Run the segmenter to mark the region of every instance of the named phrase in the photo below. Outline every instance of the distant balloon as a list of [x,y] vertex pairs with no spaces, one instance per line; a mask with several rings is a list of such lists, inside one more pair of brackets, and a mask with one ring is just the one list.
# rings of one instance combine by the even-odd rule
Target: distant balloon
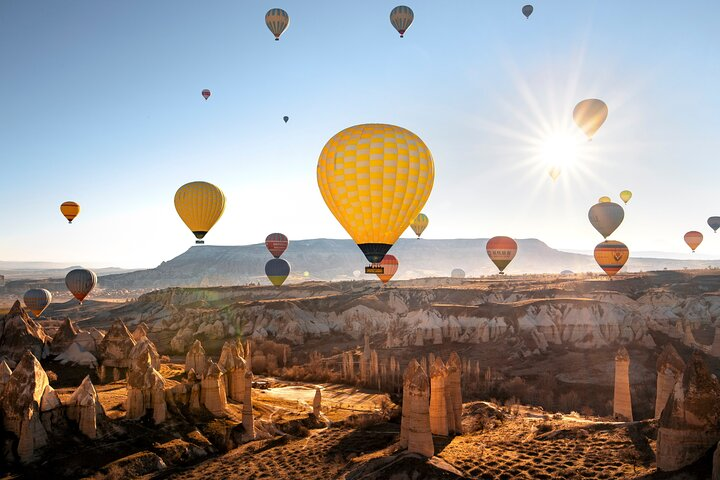
[[97,277],[95,273],[88,269],[76,269],[71,271],[66,275],[65,282],[68,289],[81,304],[88,294],[93,290],[97,283]]
[[289,243],[288,238],[284,234],[280,233],[272,233],[266,237],[265,244],[268,250],[275,258],[279,258],[284,252],[287,248]]
[[390,20],[393,26],[399,33],[401,38],[403,38],[406,31],[411,25],[414,19],[414,14],[411,8],[406,6],[397,6],[391,11],[390,16]]
[[211,95],[211,91],[209,89],[206,89],[202,90],[202,95],[206,101]]
[[225,197],[222,191],[216,186],[206,182],[197,181],[186,184],[179,188],[175,195],[174,202],[176,210],[183,221],[196,237],[196,244],[204,244],[203,238],[223,214],[225,206]]
[[624,266],[629,257],[629,250],[622,242],[610,240],[607,240],[600,243],[595,247],[594,256],[600,267],[605,271],[607,275],[611,277],[618,273],[620,269]]
[[76,202],[70,201],[63,202],[60,207],[60,210],[63,215],[68,221],[71,224],[74,218],[79,214],[80,210],[80,206]]
[[512,238],[503,236],[498,236],[489,239],[486,245],[486,250],[489,257],[499,270],[500,274],[504,274],[504,270],[514,258],[517,252],[517,243]]
[[574,273],[573,271],[569,270],[564,270],[560,272],[560,275],[573,275]]
[[707,221],[708,225],[712,228],[715,233],[717,232],[718,228],[720,228],[720,216],[711,216],[713,217],[709,217]]
[[384,274],[377,274],[378,278],[382,281],[383,284],[387,284],[390,279],[394,276],[398,269],[399,263],[396,257],[390,254],[386,254],[383,259],[380,263],[384,270]]
[[451,271],[451,278],[461,279],[465,278],[466,274],[464,270],[459,268],[456,268]]
[[606,202],[604,203],[598,203],[591,207],[588,213],[588,217],[590,222],[597,231],[605,238],[609,237],[619,226],[622,222],[624,218],[624,211],[621,206],[613,202]]
[[288,276],[290,272],[290,265],[284,259],[274,258],[268,261],[265,266],[265,272],[268,278],[274,286],[281,286]]
[[587,99],[578,103],[574,109],[573,114],[573,118],[578,127],[582,129],[588,138],[591,139],[605,121],[608,115],[608,107],[602,100],[596,99]]
[[691,248],[693,253],[694,253],[697,247],[701,244],[703,240],[703,234],[697,231],[689,231],[684,235],[684,239],[687,245]]
[[26,307],[28,309],[38,318],[52,301],[52,295],[47,289],[29,289],[24,295],[23,300]]
[[267,26],[275,37],[275,40],[278,41],[280,37],[289,25],[289,16],[286,11],[279,8],[273,8],[266,13],[265,20]]
[[362,276],[362,272],[359,270],[354,270],[353,272],[353,276],[357,279],[358,279]]
[[628,190],[623,190],[619,195],[624,204],[627,204],[632,197],[632,192]]
[[607,203],[611,202],[611,201],[610,197],[606,196],[603,196],[598,199],[598,203]]
[[284,116],[283,119],[286,124],[289,120],[289,116]]
[[383,124],[364,124],[348,128],[334,135],[325,145],[318,160],[317,169],[318,186],[326,204],[335,217],[357,244],[371,264],[377,264],[421,211],[430,195],[434,180],[434,164],[431,152],[422,140],[415,134],[401,127]]
[[533,6],[528,4],[522,7],[522,11],[523,15],[527,18],[532,14],[534,9]]
[[548,173],[551,177],[554,182],[559,176],[561,172],[561,168],[556,166],[552,166],[548,171]]
[[428,217],[424,213],[420,213],[413,221],[410,226],[419,239],[424,230],[426,229],[429,223]]
[[307,277],[306,278],[310,276],[310,272],[308,271],[304,271],[303,273],[303,277]]

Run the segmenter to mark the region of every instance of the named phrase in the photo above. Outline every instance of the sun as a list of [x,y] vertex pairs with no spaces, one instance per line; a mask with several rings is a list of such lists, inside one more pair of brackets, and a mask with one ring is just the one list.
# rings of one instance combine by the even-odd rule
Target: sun
[[566,132],[555,132],[548,135],[539,142],[537,157],[543,164],[553,177],[553,172],[559,175],[561,171],[569,169],[577,162],[579,155],[579,144],[577,135]]

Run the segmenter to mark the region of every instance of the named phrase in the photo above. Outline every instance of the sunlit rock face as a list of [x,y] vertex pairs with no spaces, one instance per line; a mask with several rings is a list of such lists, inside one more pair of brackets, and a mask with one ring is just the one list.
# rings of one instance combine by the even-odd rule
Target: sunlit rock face
[[52,339],[45,332],[42,326],[37,322],[30,318],[25,309],[21,306],[19,301],[16,301],[6,315],[0,319],[0,358],[4,357],[16,364],[22,357],[27,349],[37,358],[41,359],[47,355]]

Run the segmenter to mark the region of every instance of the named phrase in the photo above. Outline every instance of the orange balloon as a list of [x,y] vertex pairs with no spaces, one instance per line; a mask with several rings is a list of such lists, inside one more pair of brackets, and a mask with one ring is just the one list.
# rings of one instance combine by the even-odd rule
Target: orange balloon
[[397,259],[394,255],[386,254],[380,263],[380,265],[384,270],[384,274],[377,274],[380,280],[385,284],[394,276],[398,269],[399,264]]
[[684,235],[684,239],[687,245],[691,248],[693,253],[695,252],[696,248],[700,245],[703,240],[703,234],[697,231],[689,231]]
[[626,245],[619,241],[607,240],[600,243],[595,247],[594,256],[597,262],[607,275],[611,277],[618,273],[620,269],[624,266],[629,257],[629,251]]
[[486,245],[486,250],[489,257],[499,270],[500,274],[504,274],[504,270],[513,259],[517,252],[517,243],[512,238],[504,236],[498,236],[490,239]]

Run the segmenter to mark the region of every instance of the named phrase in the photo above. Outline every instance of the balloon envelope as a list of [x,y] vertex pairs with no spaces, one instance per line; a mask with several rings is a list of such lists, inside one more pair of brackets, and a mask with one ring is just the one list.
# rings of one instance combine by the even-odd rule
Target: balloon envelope
[[598,203],[606,203],[611,202],[611,201],[610,197],[606,196],[603,196],[598,199]]
[[588,213],[588,217],[590,222],[593,226],[602,236],[606,238],[612,234],[617,229],[624,219],[624,211],[621,206],[613,202],[605,202],[603,203],[598,203],[591,207]]
[[598,264],[606,273],[610,277],[614,276],[625,264],[629,257],[629,250],[622,242],[610,240],[607,240],[600,243],[595,247],[594,256]]
[[557,178],[558,178],[561,172],[561,168],[559,167],[554,166],[549,169],[548,172],[554,182]]
[[590,140],[606,120],[608,113],[608,107],[602,100],[596,99],[587,99],[578,103],[574,109],[573,114],[573,118],[578,127],[582,129]]
[[711,216],[713,217],[709,217],[707,221],[708,225],[712,228],[714,232],[717,232],[718,228],[720,228],[720,216]]
[[504,270],[514,258],[517,252],[517,243],[512,238],[503,236],[499,236],[489,239],[486,245],[486,250],[488,255],[492,262],[496,265],[502,275]]
[[684,235],[684,239],[686,243],[692,250],[692,252],[695,252],[696,248],[701,244],[703,240],[703,234],[697,231],[689,231]]
[[206,89],[202,90],[202,95],[206,101],[211,95],[211,93],[209,89]]
[[456,278],[461,279],[465,278],[466,274],[464,270],[459,268],[456,268],[451,271],[451,278]]
[[348,128],[333,136],[324,147],[318,160],[317,171],[318,186],[329,209],[363,252],[370,263],[377,264],[422,210],[431,192],[434,180],[434,162],[428,147],[417,135],[401,127],[381,124],[365,124]]
[[265,20],[267,27],[274,34],[276,42],[289,25],[289,15],[283,9],[277,8],[273,8],[266,13]]
[[632,192],[628,190],[623,190],[619,195],[624,204],[627,204],[632,197]]
[[288,238],[282,233],[272,233],[266,237],[265,244],[268,250],[275,258],[279,258],[284,252],[287,249],[289,242]]
[[95,273],[88,269],[76,269],[71,271],[66,275],[65,282],[68,289],[81,304],[85,298],[93,289],[97,283],[97,277]]
[[71,201],[66,201],[60,205],[60,210],[63,215],[68,221],[68,223],[72,223],[73,219],[78,215],[80,211],[80,207],[78,203]]
[[265,268],[265,272],[268,278],[274,286],[281,286],[288,276],[290,272],[290,265],[283,259],[277,258],[273,258],[266,263]]
[[384,273],[377,275],[384,285],[394,276],[398,269],[399,263],[396,257],[387,253],[379,264],[384,268]]
[[223,214],[225,206],[225,196],[219,188],[207,182],[198,181],[186,184],[179,188],[175,195],[174,202],[177,213],[186,225],[193,233],[197,239],[195,243],[203,243],[202,239]]
[[27,309],[28,309],[38,318],[52,301],[52,295],[47,289],[30,289],[24,294],[23,301]]
[[412,229],[417,236],[419,238],[423,232],[427,227],[429,223],[428,217],[424,213],[420,213],[414,220],[410,225]]
[[534,9],[532,5],[526,5],[522,7],[522,11],[523,15],[527,18],[532,14]]
[[283,119],[286,124],[289,120],[289,117],[288,116],[284,116]]
[[411,8],[406,6],[397,6],[390,12],[390,20],[392,25],[399,33],[401,38],[403,38],[406,31],[411,25],[414,19],[414,14]]

